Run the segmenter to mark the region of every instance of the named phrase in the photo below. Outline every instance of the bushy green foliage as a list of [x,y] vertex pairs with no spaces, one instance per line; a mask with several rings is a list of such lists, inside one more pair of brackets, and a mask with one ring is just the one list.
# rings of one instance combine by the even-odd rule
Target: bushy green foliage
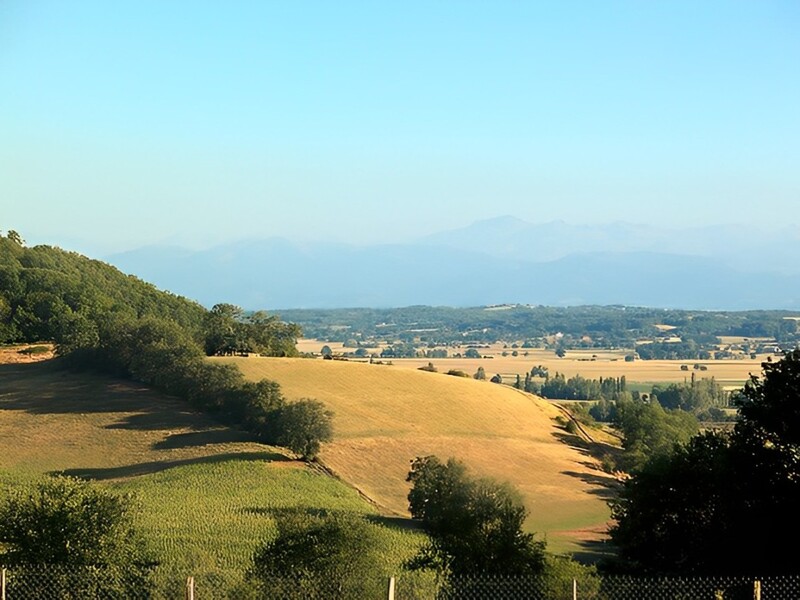
[[286,599],[327,598],[342,599],[378,597],[385,582],[379,552],[379,542],[373,529],[360,516],[338,513],[320,515],[293,511],[276,516],[278,535],[255,551],[252,565],[247,574],[248,585],[240,595],[244,597],[250,596],[262,599]]
[[510,485],[485,478],[479,479],[469,476],[464,464],[452,458],[443,464],[436,456],[417,457],[413,462],[407,479],[412,485],[409,495],[409,510],[413,518],[420,520],[431,540],[410,564],[413,569],[428,568],[435,569],[455,578],[480,574],[524,576],[541,574],[544,566],[544,542],[535,541],[533,535],[521,529],[528,514],[517,492]]
[[333,436],[332,421],[333,413],[325,408],[324,404],[316,400],[308,399],[302,399],[298,401],[285,405],[269,414],[270,420],[268,427],[271,439],[278,445],[288,448],[306,460],[314,459],[319,452],[321,444],[332,440]]
[[205,315],[204,324],[205,337],[204,342],[205,353],[210,356],[241,355],[256,353],[267,356],[297,356],[296,343],[301,328],[294,324],[281,322],[274,316],[262,311],[247,314],[240,307],[230,304],[222,303],[216,305]]
[[589,379],[576,375],[567,379],[562,373],[556,373],[552,378],[545,372],[545,380],[537,390],[542,397],[553,399],[578,400],[597,400],[602,399],[611,400],[626,399],[630,397],[626,389],[626,376],[594,379]]
[[612,508],[616,523],[611,533],[628,568],[660,573],[730,574],[798,574],[798,566],[794,556],[778,540],[794,540],[800,531],[797,507],[800,502],[800,356],[800,350],[793,350],[777,363],[763,363],[763,379],[754,378],[744,387],[740,408],[740,419],[731,433],[702,433],[669,453],[653,458],[625,484]]
[[690,382],[679,384],[670,384],[664,387],[656,385],[652,388],[650,397],[658,401],[661,406],[668,409],[679,409],[693,413],[699,416],[707,416],[710,408],[726,406],[727,400],[724,390],[713,378],[705,378],[697,379],[693,372]]
[[[31,487],[17,488],[8,493],[0,504],[0,564],[25,568],[35,565],[124,569],[125,576],[79,582],[82,586],[90,582],[96,597],[124,597],[128,594],[144,595],[151,584],[151,573],[154,562],[141,537],[134,528],[131,498],[114,494],[102,488],[68,477],[54,477],[42,481]],[[70,597],[75,592],[69,579],[64,578],[65,572],[54,570],[37,573],[35,568],[31,585],[38,586],[41,597]],[[36,593],[28,587],[27,594]],[[68,584],[68,588],[62,590],[60,586]]]
[[622,401],[616,403],[616,416],[615,425],[622,434],[624,452],[622,462],[617,468],[630,472],[639,469],[649,460],[655,457],[666,455],[672,452],[676,444],[685,443],[699,431],[699,423],[692,414],[679,410],[666,410],[654,401],[647,402],[640,400]]

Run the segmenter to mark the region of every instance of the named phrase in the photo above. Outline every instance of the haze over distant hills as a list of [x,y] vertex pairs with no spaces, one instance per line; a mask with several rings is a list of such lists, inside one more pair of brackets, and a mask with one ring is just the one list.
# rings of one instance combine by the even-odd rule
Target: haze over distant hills
[[549,305],[618,304],[672,308],[733,310],[756,309],[800,309],[800,232],[796,228],[764,233],[745,226],[707,226],[673,230],[623,223],[592,226],[567,224],[561,221],[533,224],[511,217],[502,217],[423,237],[411,243],[361,246],[333,243],[298,243],[280,238],[243,240],[198,251],[172,246],[151,246],[104,257],[107,262],[172,292],[192,298],[209,307],[218,302],[230,302],[250,309],[369,307],[393,307],[413,305],[475,306],[488,304],[521,303]]

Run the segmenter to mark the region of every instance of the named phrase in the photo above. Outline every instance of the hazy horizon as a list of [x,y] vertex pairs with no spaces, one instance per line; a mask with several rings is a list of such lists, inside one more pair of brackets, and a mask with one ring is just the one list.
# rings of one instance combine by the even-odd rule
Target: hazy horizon
[[768,229],[800,224],[800,80],[796,75],[800,57],[800,5],[794,2],[531,2],[414,2],[392,5],[363,2],[247,2],[224,5],[207,2],[8,1],[0,6],[0,230],[17,229],[32,243],[49,243],[93,254],[105,254],[157,243],[172,243],[199,248],[242,238],[282,236],[294,240],[348,241],[357,244],[404,241],[508,213],[533,224],[557,220],[588,225],[620,221],[666,227],[739,224]]

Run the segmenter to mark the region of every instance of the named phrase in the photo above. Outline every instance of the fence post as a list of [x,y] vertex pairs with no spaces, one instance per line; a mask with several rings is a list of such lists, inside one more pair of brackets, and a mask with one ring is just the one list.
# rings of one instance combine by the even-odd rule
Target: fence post
[[194,600],[194,580],[193,576],[188,576],[186,583],[186,600]]
[[389,578],[388,587],[388,600],[395,600],[395,576],[394,578],[393,576]]
[[754,600],[761,600],[761,584],[760,580],[755,580],[754,583]]
[[0,570],[0,600],[6,600],[6,578],[7,572],[5,567]]
[[577,595],[577,582],[576,578],[573,578],[573,600],[577,600],[578,596]]

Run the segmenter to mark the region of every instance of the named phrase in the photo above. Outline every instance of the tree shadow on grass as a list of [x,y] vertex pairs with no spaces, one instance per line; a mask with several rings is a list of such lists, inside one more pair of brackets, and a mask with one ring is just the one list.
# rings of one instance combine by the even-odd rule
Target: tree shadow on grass
[[78,468],[55,472],[50,474],[59,474],[92,480],[106,480],[127,478],[157,473],[176,467],[199,464],[215,464],[232,461],[253,461],[276,462],[287,462],[291,460],[284,455],[270,452],[241,452],[239,453],[229,453],[175,460],[159,461],[153,461],[117,467],[101,468]]
[[35,414],[76,414],[80,415],[117,413],[115,422],[107,424],[104,428],[144,431],[192,430],[197,435],[179,433],[155,445],[166,449],[235,441],[253,441],[254,437],[233,429],[228,429],[208,415],[192,410],[186,401],[160,393],[136,382],[87,372],[77,373],[61,368],[58,360],[37,363],[0,365],[0,410],[15,410]]
[[[593,458],[599,461],[603,461],[610,458],[615,462],[619,459],[623,451],[621,448],[604,443],[587,441],[577,435],[569,433],[565,431],[555,431],[552,435],[560,441],[570,446],[585,456]],[[598,468],[593,463],[592,468]]]
[[221,428],[171,434],[165,439],[155,443],[151,447],[156,450],[167,450],[202,446],[206,445],[245,442],[253,441],[253,436],[249,434],[234,429],[221,427]]
[[335,515],[350,515],[362,518],[371,523],[393,529],[405,531],[424,531],[421,522],[407,517],[375,515],[343,510],[300,506],[302,507],[248,507],[243,510],[247,513],[272,517],[290,516],[299,514],[317,517],[323,517]]
[[377,515],[368,515],[366,520],[378,525],[384,526],[391,529],[396,529],[406,531],[424,531],[421,521],[409,517]]
[[145,386],[131,381],[90,373],[75,373],[60,367],[59,360],[37,363],[0,365],[0,408],[8,410],[22,410],[36,414],[52,414],[120,412],[133,412],[157,403],[179,404],[177,400],[153,391]]
[[599,496],[605,500],[609,500],[615,497],[619,489],[620,485],[618,481],[609,475],[603,476],[584,472],[570,471],[562,471],[561,473],[578,479],[592,487],[589,493]]
[[577,543],[579,549],[571,554],[572,559],[584,565],[594,565],[601,566],[609,562],[614,561],[617,555],[617,551],[614,545],[608,540],[585,540]]

